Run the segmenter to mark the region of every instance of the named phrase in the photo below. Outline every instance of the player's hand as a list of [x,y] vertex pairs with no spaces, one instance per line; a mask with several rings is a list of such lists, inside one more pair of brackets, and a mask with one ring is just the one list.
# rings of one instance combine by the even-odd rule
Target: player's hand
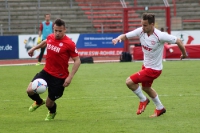
[[34,54],[34,49],[32,48],[28,51],[28,54],[31,58]]
[[118,38],[116,38],[112,40],[112,43],[115,45],[119,42],[123,41],[122,40]]
[[63,83],[63,87],[68,87],[70,85],[72,78],[73,77],[68,76],[65,80],[64,85]]
[[37,43],[38,44],[42,41],[40,36],[39,38],[38,36]]

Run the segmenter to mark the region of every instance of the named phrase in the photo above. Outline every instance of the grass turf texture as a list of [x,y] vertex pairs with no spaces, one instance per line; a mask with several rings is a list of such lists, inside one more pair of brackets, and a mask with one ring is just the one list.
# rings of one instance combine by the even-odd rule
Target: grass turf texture
[[[129,133],[133,132],[138,133],[161,133],[195,133],[200,132],[199,122],[200,114],[200,89],[200,69],[200,61],[168,61],[164,63],[163,72],[159,78],[154,81],[153,87],[158,93],[162,102],[168,111],[165,114],[157,118],[149,118],[149,115],[153,114],[155,107],[152,101],[150,103],[147,107],[144,113],[138,116],[136,115],[139,99],[125,86],[125,79],[131,74],[141,69],[142,62],[120,63],[84,64],[82,64],[78,72],[75,76],[70,86],[66,88],[63,97],[57,100],[58,109],[57,110],[58,113],[54,120],[49,122],[43,121],[47,113],[47,109],[44,105],[34,112],[29,112],[28,107],[33,103],[28,97],[26,93],[26,87],[35,74],[41,70],[44,66],[12,66],[0,67],[1,74],[0,79],[0,90],[1,98],[0,117],[1,121],[0,126],[0,132],[5,133],[25,133],[29,132],[34,133],[67,133]],[[45,99],[48,93],[46,92],[40,96]]]

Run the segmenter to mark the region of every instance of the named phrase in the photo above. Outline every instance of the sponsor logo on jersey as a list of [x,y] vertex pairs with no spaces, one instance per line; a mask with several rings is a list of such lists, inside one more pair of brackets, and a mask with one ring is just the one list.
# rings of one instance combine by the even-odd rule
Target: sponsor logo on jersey
[[60,49],[60,48],[51,44],[47,44],[47,49],[54,51],[58,53],[59,53]]
[[61,43],[58,45],[62,47],[63,45],[63,43]]
[[151,48],[150,48],[147,46],[142,45],[142,46],[145,50],[150,51],[153,49]]
[[155,41],[151,41],[151,44],[154,45],[157,43]]

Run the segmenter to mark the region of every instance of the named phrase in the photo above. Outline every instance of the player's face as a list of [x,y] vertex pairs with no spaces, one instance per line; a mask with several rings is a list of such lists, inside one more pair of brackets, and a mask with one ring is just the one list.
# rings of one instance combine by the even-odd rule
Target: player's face
[[151,33],[152,32],[154,28],[154,24],[153,23],[149,24],[148,21],[149,20],[142,20],[141,24],[142,22],[143,32],[146,33]]
[[57,26],[55,23],[54,25],[54,35],[56,39],[62,39],[65,35],[66,29],[63,25],[61,26]]
[[45,19],[47,22],[50,21],[50,15],[45,15]]

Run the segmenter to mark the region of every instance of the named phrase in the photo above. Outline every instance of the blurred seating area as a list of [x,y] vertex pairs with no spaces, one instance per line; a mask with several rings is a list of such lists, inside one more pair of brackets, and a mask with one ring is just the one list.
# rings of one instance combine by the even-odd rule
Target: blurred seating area
[[44,22],[44,14],[50,13],[51,15],[51,20],[53,21],[57,18],[61,18],[66,22],[67,32],[68,33],[94,33],[95,29],[88,18],[74,0],[21,0],[7,0],[3,1],[0,1],[0,13],[1,17],[0,22],[1,27],[3,30],[3,34],[6,35],[30,34],[38,34],[39,23],[40,24],[43,20]]
[[[123,3],[119,0],[118,1],[114,0],[107,0],[106,2],[103,0],[96,0],[95,2],[91,2],[91,0],[76,0],[76,1],[81,8],[85,13],[92,23],[95,28],[97,33],[110,33],[115,32],[122,33],[123,31],[123,7],[128,7],[128,8],[133,6],[133,1],[128,1]],[[131,25],[135,27],[140,26],[140,17],[134,10],[130,12],[129,17],[131,24]]]
[[[105,0],[55,0],[57,1],[51,0],[7,0],[3,1],[0,1],[0,13],[1,17],[0,22],[0,28],[1,34],[6,35],[33,34],[37,34],[38,32],[39,25],[44,19],[44,14],[51,13],[52,20],[55,20],[57,18],[61,18],[66,21],[67,33],[123,33],[123,8],[140,7],[144,7],[144,10],[131,10],[128,15],[129,20],[128,24],[129,30],[134,29],[140,26],[140,20],[142,12],[152,12],[156,14],[156,24],[157,28],[163,27],[166,29],[165,23],[166,19],[165,11],[157,10],[145,10],[145,7],[158,6],[164,6],[163,0],[107,0],[105,3]],[[168,0],[170,6],[171,12],[171,30],[196,30],[199,28],[200,20],[200,5],[199,1],[195,0]]]

